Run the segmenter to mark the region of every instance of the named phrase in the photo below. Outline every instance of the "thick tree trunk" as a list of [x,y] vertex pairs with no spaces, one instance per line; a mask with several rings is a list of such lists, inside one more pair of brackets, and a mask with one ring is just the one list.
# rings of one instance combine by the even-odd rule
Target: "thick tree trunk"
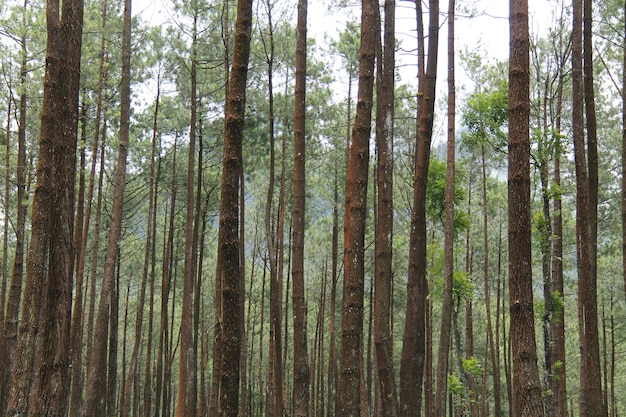
[[529,51],[528,0],[510,0],[510,47],[509,70],[509,145],[508,192],[509,242],[510,322],[513,356],[513,400],[516,416],[540,417],[544,415],[542,396],[537,364],[537,354],[535,336],[531,260],[530,162],[530,145],[529,122],[530,110],[529,87]]
[[226,105],[222,181],[220,203],[220,214],[218,248],[219,274],[216,279],[222,281],[222,312],[223,350],[220,387],[220,402],[221,414],[228,417],[238,416],[239,400],[239,377],[240,347],[242,331],[240,317],[240,301],[241,295],[240,278],[239,207],[239,182],[242,170],[242,148],[248,64],[249,60],[252,19],[252,0],[238,0],[232,71],[229,84]]
[[377,23],[378,3],[372,0],[363,0],[362,5],[358,100],[350,150],[346,196],[344,249],[344,276],[340,355],[341,371],[341,414],[345,417],[359,417],[366,411],[362,409],[361,389],[363,361],[364,263],[366,206],[369,160],[369,140],[371,129],[371,116],[374,78],[375,48],[378,27]]
[[75,0],[63,2],[48,1],[46,10],[47,30],[46,75],[44,81],[44,95],[40,131],[36,189],[33,199],[31,236],[21,323],[7,410],[7,415],[48,413],[63,416],[67,410],[70,381],[70,352],[69,345],[74,252],[73,241],[78,109],[83,12],[83,1]]

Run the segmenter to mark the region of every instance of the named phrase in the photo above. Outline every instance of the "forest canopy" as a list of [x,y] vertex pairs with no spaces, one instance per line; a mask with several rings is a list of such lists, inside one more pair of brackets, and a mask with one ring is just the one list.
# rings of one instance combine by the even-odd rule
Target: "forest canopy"
[[626,65],[626,2],[581,0],[543,2],[511,0],[508,5],[449,0],[330,2],[271,0],[67,1],[0,0],[0,146],[4,163],[0,183],[0,416],[391,416],[616,417],[626,410],[623,318],[626,280]]

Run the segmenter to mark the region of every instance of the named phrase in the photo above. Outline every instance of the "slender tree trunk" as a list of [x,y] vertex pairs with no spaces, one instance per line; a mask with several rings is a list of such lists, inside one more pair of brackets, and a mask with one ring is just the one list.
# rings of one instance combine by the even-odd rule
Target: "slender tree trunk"
[[516,415],[539,417],[544,415],[542,396],[537,364],[537,354],[535,336],[531,260],[530,176],[530,145],[529,122],[530,109],[529,88],[529,51],[528,0],[510,0],[510,40],[509,77],[509,157],[508,180],[509,245],[510,321],[513,355],[513,399]]
[[585,153],[585,136],[583,106],[584,90],[582,68],[583,53],[582,49],[583,37],[582,30],[583,0],[576,0],[573,4],[574,27],[572,32],[573,44],[572,52],[573,114],[572,121],[573,127],[577,193],[576,198],[577,261],[578,271],[578,302],[579,332],[581,359],[580,380],[581,393],[579,407],[581,417],[602,416],[603,411],[597,322],[596,287],[594,260],[594,227],[592,206],[595,200],[592,200],[587,161]]
[[[599,344],[597,300],[597,235],[598,213],[598,147],[593,68],[592,24],[592,0],[583,0],[583,55],[585,116],[587,137],[587,159],[588,215],[589,239],[588,243],[582,242],[589,245],[590,267],[589,281],[581,288],[579,280],[579,301],[582,305],[584,327],[582,333],[584,337],[585,353],[582,364],[586,369],[588,378],[584,378],[584,384],[587,388],[583,390],[588,392],[589,406],[585,405],[581,410],[581,416],[590,415],[598,417],[607,417],[606,403],[602,399],[602,391]],[[581,370],[581,382],[583,381],[583,374]]]
[[307,0],[298,0],[296,60],[296,69],[294,111],[294,160],[293,189],[294,197],[292,218],[293,223],[292,258],[292,278],[293,282],[292,297],[294,340],[293,376],[294,416],[299,417],[310,416],[310,383],[311,378],[307,353],[306,320],[307,316],[305,294],[304,259],[304,250],[305,212],[306,178],[305,157],[306,153],[305,138],[306,102],[307,36]]
[[501,392],[500,377],[499,358],[496,351],[492,321],[491,302],[491,291],[489,283],[489,254],[488,231],[489,215],[487,195],[487,175],[485,157],[485,144],[483,143],[481,147],[482,183],[483,223],[483,275],[487,329],[487,337],[492,371],[492,375],[494,395],[494,411],[496,415],[501,415]]
[[[153,121],[153,132],[150,159],[149,182],[148,198],[149,202],[144,258],[137,311],[133,348],[127,377],[124,381],[124,395],[121,404],[120,417],[129,415],[131,405],[130,398],[130,391],[139,379],[139,351],[142,340],[143,319],[147,284],[150,275],[150,322],[148,328],[151,340],[152,322],[152,312],[154,284],[154,263],[154,259],[155,219],[156,215],[155,204],[155,189],[157,184],[155,176],[156,166],[157,125],[160,93],[160,82],[157,80],[157,93]],[[146,362],[150,362],[151,347],[148,343]],[[147,378],[143,383],[149,388],[151,381]],[[145,407],[150,408],[151,404],[146,400]],[[135,398],[135,404],[139,400]],[[150,269],[152,264],[152,272]]]
[[[117,383],[118,377],[117,373],[119,325],[120,289],[120,274],[119,251],[118,249],[118,260],[116,264],[116,270],[114,283],[111,295],[110,315],[109,324],[107,353],[108,355],[106,366],[106,390],[104,396],[105,400],[106,416],[113,417],[117,415],[118,395]],[[123,352],[125,355],[126,343],[123,343]],[[127,311],[125,311],[125,326],[127,322]],[[125,327],[124,334],[128,330]]]
[[[154,406],[152,402],[154,387],[152,377],[153,330],[154,318],[155,287],[156,271],[156,248],[157,226],[157,205],[159,193],[159,182],[161,170],[161,157],[156,155],[158,151],[160,154],[160,141],[158,133],[158,121],[160,102],[160,68],[157,78],[157,89],[153,119],[151,158],[151,182],[154,188],[150,192],[152,209],[150,213],[152,236],[150,242],[149,254],[150,260],[150,270],[149,274],[150,284],[148,330],[146,354],[144,388],[143,392],[144,400],[144,417],[151,417],[155,415],[152,411]],[[156,172],[154,172],[154,166],[156,163]],[[155,408],[159,408],[157,403]]]
[[[11,170],[11,147],[12,143],[11,136],[12,116],[11,118],[13,100],[12,79],[9,75],[8,88],[7,112],[5,144],[5,162],[4,191],[4,200],[3,205],[4,213],[10,213],[10,208]],[[4,333],[6,302],[6,295],[8,276],[8,240],[9,216],[5,214],[3,224],[3,232],[1,268],[0,307],[0,347],[4,347],[5,338]],[[6,382],[5,378],[9,375],[10,371],[6,369],[6,366],[2,366],[2,371],[0,371],[0,406],[5,406]],[[4,361],[4,348],[0,357],[0,361]],[[9,362],[5,361],[3,364]]]
[[550,77],[546,77],[544,87],[542,125],[542,135],[538,140],[537,159],[541,188],[542,210],[544,223],[538,232],[542,235],[540,239],[540,244],[542,271],[544,310],[542,321],[543,345],[544,366],[543,377],[545,395],[544,396],[544,408],[546,417],[554,416],[553,405],[553,369],[551,328],[553,319],[552,284],[551,268],[552,230],[552,224],[550,208],[549,175],[549,168],[548,164],[550,149],[546,148],[548,137],[548,98]]
[[384,48],[378,35],[377,85],[376,130],[377,162],[377,203],[375,274],[375,294],[374,315],[377,383],[377,392],[380,392],[380,411],[382,416],[393,417],[398,413],[393,360],[393,342],[390,329],[392,302],[391,296],[392,280],[393,206],[393,168],[395,61],[395,1],[387,0],[385,4],[384,39]]
[[[465,349],[465,354],[468,359],[474,357],[474,342],[473,305],[472,296],[466,300],[465,309],[465,336],[466,340]],[[476,379],[473,374],[468,374],[468,386],[470,393],[470,398],[471,402],[470,407],[472,417],[478,417],[478,395],[476,385]],[[473,275],[473,250],[470,243],[470,236],[471,238],[470,228],[466,229],[466,239],[465,270],[471,278]],[[472,195],[473,169],[470,168],[468,182],[468,192],[467,213],[469,218],[472,219]]]
[[[425,328],[425,309],[428,290],[426,278],[426,249],[427,243],[425,210],[427,177],[428,173],[434,113],[437,60],[438,54],[439,0],[429,0],[428,68],[424,70],[423,57],[418,53],[420,61],[420,82],[418,94],[419,108],[416,142],[417,153],[416,158],[413,203],[411,218],[409,259],[407,290],[406,317],[402,350],[400,376],[400,408],[399,413],[401,417],[421,416],[421,396],[424,364]],[[418,20],[422,21],[421,2],[416,2],[418,9]],[[418,28],[418,42],[423,42],[423,38],[419,34]]]
[[448,360],[450,355],[451,335],[451,324],[453,304],[454,258],[454,213],[455,209],[454,196],[455,166],[455,121],[456,117],[455,108],[454,51],[454,12],[455,4],[454,0],[449,0],[448,15],[448,127],[447,150],[447,160],[445,198],[444,252],[444,276],[439,345],[436,380],[436,393],[435,414],[443,416],[445,413],[446,399],[448,395],[447,379],[448,375]]
[[614,305],[613,297],[612,295],[610,305],[610,321],[611,343],[611,349],[610,372],[610,379],[609,416],[614,417],[617,415],[615,389],[616,348],[615,337],[615,332],[614,313],[613,309]]
[[[1,312],[2,322],[0,326],[0,346],[2,353],[0,357],[0,409],[5,409],[7,405],[11,372],[14,366],[14,357],[17,344],[20,302],[22,295],[22,285],[24,278],[24,261],[26,218],[27,209],[26,188],[26,127],[27,105],[28,100],[26,84],[27,70],[26,39],[24,36],[21,41],[20,87],[21,91],[19,101],[18,132],[16,176],[17,211],[16,216],[14,254],[8,297],[5,307],[5,287],[3,287]],[[7,110],[6,163],[5,184],[5,214],[9,209],[9,195],[10,187],[9,180],[11,168],[10,163],[11,142],[10,137],[12,91]],[[8,244],[9,215],[5,215],[4,222],[3,255],[3,280],[7,278]],[[23,7],[27,7],[26,0]]]
[[131,33],[131,0],[125,0],[124,7],[124,23],[122,53],[121,111],[120,122],[120,139],[117,164],[115,172],[115,185],[109,237],[105,260],[102,285],[92,352],[89,359],[89,370],[85,394],[85,401],[81,409],[81,416],[106,415],[103,411],[106,375],[107,330],[112,313],[117,315],[117,311],[110,311],[113,305],[115,270],[118,256],[122,222],[126,166],[128,147],[130,120],[130,55]]
[[275,181],[275,127],[273,82],[275,53],[274,34],[272,15],[272,4],[265,2],[269,23],[269,48],[264,40],[264,45],[267,63],[269,119],[269,145],[270,159],[268,187],[265,210],[265,229],[270,269],[270,340],[269,363],[268,406],[271,406],[270,415],[281,417],[284,411],[284,399],[283,395],[284,375],[282,360],[282,307],[281,303],[282,299],[281,289],[279,283],[278,268],[279,251],[277,234],[274,227],[273,208]]
[[31,236],[21,323],[7,411],[7,415],[50,413],[63,416],[67,411],[70,381],[70,353],[69,344],[74,250],[72,241],[74,222],[74,193],[76,169],[78,106],[83,13],[83,1],[64,1],[61,7],[58,2],[48,1],[46,11],[47,30],[46,75],[44,81],[44,95],[40,131],[36,189],[33,199]]
[[167,362],[167,354],[170,335],[168,328],[169,319],[168,316],[169,296],[171,281],[171,264],[174,236],[174,221],[176,209],[176,158],[177,142],[175,138],[173,146],[173,169],[170,198],[169,219],[169,224],[165,228],[167,235],[164,242],[164,247],[162,265],[161,289],[160,325],[155,376],[155,416],[159,417],[165,408],[161,401],[162,397],[164,405],[166,396],[165,392],[164,369],[164,361]]
[[[557,293],[561,300],[560,307],[552,322],[553,360],[561,365],[554,369],[553,383],[553,403],[555,417],[567,417],[566,369],[565,346],[565,316],[563,268],[563,241],[562,198],[558,193],[553,199],[553,214],[552,265],[552,292]],[[560,155],[561,143],[558,139],[554,145],[554,172],[553,183],[558,189],[561,185],[560,170]],[[560,80],[557,95],[557,109],[556,130],[559,135],[561,128],[561,115],[563,87],[563,76],[562,71],[559,75]]]
[[335,325],[338,272],[339,220],[339,206],[338,185],[337,170],[335,167],[334,178],[334,193],[333,216],[331,253],[331,272],[332,276],[330,301],[329,302],[329,347],[328,370],[328,390],[327,415],[334,415],[338,413],[339,407],[338,372],[337,363]]
[[346,195],[344,254],[344,276],[340,358],[341,366],[341,414],[345,417],[358,417],[367,410],[362,410],[361,391],[363,359],[364,251],[366,209],[366,201],[369,161],[369,140],[371,129],[371,117],[374,77],[375,47],[378,28],[377,24],[378,4],[372,0],[362,0],[362,6],[358,101],[351,142]]
[[[624,275],[625,295],[626,293],[626,95],[623,88],[622,91],[622,124],[623,128],[622,137],[622,196],[621,202],[622,220],[622,246]],[[626,53],[623,57],[622,68],[622,85],[626,87]],[[626,2],[624,2],[624,18],[626,18]],[[625,35],[623,43],[624,48],[626,48],[626,37]],[[626,22],[624,25],[624,32],[626,35]]]
[[191,112],[187,172],[186,207],[185,236],[185,251],[183,289],[181,320],[181,338],[179,372],[179,387],[177,401],[177,417],[192,417],[196,415],[197,409],[197,359],[193,341],[193,299],[196,265],[196,250],[194,229],[194,215],[195,153],[197,114],[197,33],[198,3],[194,0],[192,4],[193,22],[191,52],[191,99],[190,108]]

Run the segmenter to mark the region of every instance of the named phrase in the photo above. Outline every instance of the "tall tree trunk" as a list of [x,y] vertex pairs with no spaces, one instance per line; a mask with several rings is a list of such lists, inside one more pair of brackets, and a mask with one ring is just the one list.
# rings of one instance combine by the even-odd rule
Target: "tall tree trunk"
[[[579,281],[579,301],[582,305],[584,326],[583,330],[585,350],[582,365],[586,367],[587,376],[584,380],[584,384],[587,388],[582,391],[588,393],[589,405],[581,408],[581,416],[590,415],[601,417],[607,417],[607,409],[602,396],[602,391],[598,327],[597,296],[597,235],[598,213],[598,169],[597,130],[593,68],[592,23],[592,0],[583,0],[583,56],[585,117],[587,136],[587,162],[588,212],[589,241],[590,273],[587,284],[581,289]],[[583,372],[581,372],[581,383],[583,380]]]
[[292,297],[294,340],[293,376],[294,416],[299,417],[310,416],[310,382],[311,378],[307,353],[306,320],[307,316],[305,294],[304,259],[304,247],[305,215],[306,175],[305,162],[306,148],[305,144],[306,100],[307,40],[307,16],[308,0],[298,0],[295,95],[294,102],[294,148],[293,201],[292,276],[293,284]]
[[[474,346],[473,297],[469,297],[466,301],[465,308],[465,355],[468,359],[474,357]],[[468,388],[470,392],[470,398],[471,402],[470,407],[472,417],[478,417],[478,397],[476,385],[476,379],[471,372],[468,376]],[[465,271],[472,277],[473,275],[473,250],[470,243],[471,239],[470,228],[466,228],[466,235]],[[472,219],[472,195],[473,169],[470,168],[469,172],[468,185],[467,213],[469,218]]]
[[[152,234],[149,251],[150,263],[150,270],[149,274],[150,284],[148,330],[145,367],[144,392],[144,417],[151,417],[155,415],[152,411],[154,406],[152,399],[154,388],[152,374],[153,365],[152,361],[153,347],[153,333],[154,313],[155,291],[156,269],[156,249],[157,227],[157,204],[159,193],[159,182],[161,170],[161,157],[157,155],[157,145],[160,154],[160,141],[158,133],[158,121],[160,102],[160,68],[157,77],[157,91],[155,101],[155,107],[153,115],[153,120],[151,158],[151,183],[154,183],[150,193],[152,198],[151,203],[152,209],[150,213]],[[153,167],[156,163],[156,172],[153,172]],[[155,408],[159,408],[157,403]]]
[[393,172],[395,57],[395,1],[386,0],[384,11],[384,47],[378,35],[377,87],[376,128],[377,163],[377,201],[375,275],[375,313],[374,317],[377,379],[377,390],[380,394],[381,415],[387,417],[396,417],[398,412],[393,361],[393,342],[390,329],[392,303],[391,292],[393,275],[392,270],[393,214]]
[[344,276],[340,355],[341,371],[341,415],[347,417],[356,417],[362,414],[361,390],[363,358],[364,266],[366,203],[369,157],[369,140],[371,129],[371,116],[374,78],[375,48],[378,27],[377,23],[378,3],[372,0],[363,0],[362,4],[358,99],[349,157],[345,215],[344,260]]
[[62,5],[52,0],[47,3],[46,13],[47,29],[46,75],[44,81],[44,95],[40,131],[36,189],[33,199],[31,236],[21,323],[7,411],[7,415],[48,413],[62,415],[66,414],[70,382],[70,352],[69,345],[73,268],[74,189],[75,185],[78,109],[83,12],[83,0],[66,1]]
[[436,415],[444,416],[446,408],[446,399],[448,395],[447,379],[448,375],[448,363],[451,341],[451,324],[453,305],[454,263],[454,213],[455,209],[454,194],[455,168],[455,121],[456,117],[455,108],[454,49],[454,12],[455,4],[454,0],[449,0],[448,15],[448,123],[446,178],[445,199],[444,250],[444,276],[439,345],[436,379],[436,401],[435,405]]
[[[554,417],[567,417],[567,409],[566,373],[565,342],[565,317],[563,267],[563,241],[562,198],[558,193],[553,199],[553,214],[552,265],[552,292],[557,294],[561,300],[560,309],[552,321],[552,339],[554,344],[552,350],[552,356],[555,363],[560,363],[559,367],[555,368],[552,382]],[[558,189],[561,185],[560,170],[560,155],[561,144],[559,138],[554,145],[554,170],[553,183]],[[561,117],[563,86],[563,74],[560,70],[559,77],[559,84],[557,94],[557,106],[556,129],[558,135],[561,130]]]
[[197,359],[193,341],[193,299],[196,265],[196,251],[194,227],[195,151],[197,115],[197,36],[198,3],[194,0],[192,4],[193,21],[191,51],[191,65],[190,124],[187,173],[185,236],[185,246],[183,292],[181,319],[181,337],[179,371],[179,387],[177,401],[177,417],[192,417],[196,415],[197,409]]
[[[8,384],[11,373],[9,365],[11,363],[17,334],[17,321],[15,321],[15,328],[11,334],[5,333],[5,328],[11,327],[11,323],[5,323],[6,295],[6,290],[8,278],[8,241],[9,219],[10,203],[9,205],[11,182],[11,130],[12,118],[11,118],[13,98],[12,85],[11,80],[9,80],[9,95],[7,107],[6,138],[5,155],[5,168],[4,185],[5,187],[3,209],[5,214],[3,224],[2,263],[2,281],[0,293],[0,404],[0,408],[6,408]],[[20,278],[19,284],[20,290],[19,292],[21,300],[21,287],[22,283]],[[19,304],[16,306],[18,311],[16,318],[19,314]],[[7,349],[8,345],[12,345],[11,349]]]
[[169,296],[172,276],[171,259],[173,258],[174,230],[174,222],[176,210],[176,198],[177,194],[176,173],[176,162],[177,140],[176,137],[173,146],[173,161],[172,165],[173,169],[171,185],[169,216],[169,223],[165,228],[167,236],[164,242],[164,247],[162,263],[160,320],[159,341],[157,353],[157,360],[155,374],[155,416],[159,417],[162,411],[165,416],[165,407],[167,395],[165,388],[167,381],[165,377],[164,362],[167,363],[168,353],[168,346],[171,335],[168,328],[169,318],[168,312],[169,306]]
[[249,57],[252,20],[252,0],[238,0],[232,71],[229,83],[226,105],[222,181],[220,203],[220,213],[218,251],[218,260],[222,264],[216,279],[222,281],[222,298],[223,348],[220,397],[221,414],[228,417],[237,416],[238,410],[240,346],[242,333],[240,317],[240,269],[239,220],[239,182],[242,170],[242,146],[247,76]]
[[491,291],[489,283],[489,252],[488,231],[489,215],[487,195],[487,174],[485,156],[485,144],[483,143],[481,147],[482,185],[483,225],[483,276],[487,330],[487,336],[489,353],[491,362],[494,397],[494,411],[496,415],[501,415],[501,392],[500,375],[499,358],[497,353],[492,322],[491,301]]
[[573,4],[573,28],[572,69],[573,111],[572,122],[573,128],[576,177],[576,220],[577,242],[579,335],[581,358],[580,381],[581,392],[579,406],[579,412],[582,417],[603,416],[603,411],[597,325],[596,285],[593,248],[594,239],[592,214],[589,176],[585,150],[583,100],[584,96],[583,71],[582,30],[583,0],[575,0]]
[[[622,197],[621,200],[622,237],[623,275],[625,294],[626,296],[626,94],[624,88],[626,85],[626,54],[624,54],[622,64],[622,85],[623,87],[621,92],[622,100],[622,125],[623,129],[622,134],[622,158],[621,171],[622,175],[621,190]],[[626,21],[625,19],[624,28],[623,47],[626,48]],[[623,7],[624,11],[623,19],[624,17],[626,20],[626,0]]]
[[[157,93],[153,118],[153,130],[150,159],[148,200],[149,201],[147,225],[142,274],[137,310],[133,348],[127,378],[123,381],[124,387],[120,411],[120,417],[129,415],[131,405],[130,398],[130,390],[139,380],[139,353],[142,337],[143,320],[146,292],[149,276],[150,278],[150,322],[148,328],[151,340],[152,324],[152,317],[154,282],[154,252],[156,205],[156,187],[157,183],[155,173],[156,169],[157,127],[160,93],[160,81],[157,79]],[[151,347],[148,343],[146,363],[150,363]],[[149,387],[151,382],[148,377],[144,382],[145,386]],[[150,408],[151,404],[146,400],[145,407]],[[134,403],[138,402],[136,397]]]
[[[417,124],[415,174],[411,219],[409,260],[407,286],[406,318],[403,339],[400,375],[400,408],[399,413],[401,417],[421,416],[421,396],[423,377],[425,346],[425,312],[428,289],[426,278],[426,249],[427,245],[425,208],[427,179],[429,165],[434,113],[436,77],[438,52],[439,0],[429,0],[428,68],[424,69],[424,46],[418,53],[418,58],[421,62],[420,69],[420,84],[418,88],[418,102],[419,112]],[[419,30],[422,17],[421,2],[416,2],[418,13],[418,42],[423,43],[423,30]]]
[[541,387],[539,380],[535,335],[531,261],[530,166],[530,144],[529,123],[530,109],[529,86],[529,51],[528,0],[510,0],[510,46],[509,69],[509,136],[508,140],[509,158],[508,181],[509,267],[510,322],[513,356],[513,399],[516,415],[539,417],[544,415]]
[[104,264],[103,279],[95,330],[93,346],[93,351],[90,355],[88,377],[86,382],[85,401],[81,409],[81,416],[105,415],[103,408],[105,403],[103,396],[106,391],[105,387],[106,375],[107,331],[111,315],[118,311],[111,311],[115,289],[115,271],[119,250],[123,211],[123,201],[130,128],[130,56],[131,34],[131,0],[124,0],[124,25],[122,45],[122,66],[120,132],[120,139],[117,164],[115,172],[115,184],[109,236]]
[[268,87],[269,123],[269,150],[270,154],[268,187],[265,210],[265,229],[270,269],[270,345],[268,374],[270,379],[268,385],[270,414],[279,417],[283,416],[284,404],[283,390],[284,382],[284,373],[282,361],[282,296],[279,282],[278,269],[279,249],[277,233],[274,227],[275,223],[273,216],[273,207],[275,183],[275,126],[273,81],[275,58],[274,30],[272,16],[272,5],[268,0],[265,4],[268,19],[269,47],[263,38],[267,67]]
[[[6,125],[5,150],[4,200],[3,205],[4,212],[8,214],[10,209],[11,169],[11,146],[12,106],[14,99],[13,95],[12,78],[9,77],[7,88],[8,88],[7,113]],[[9,216],[5,215],[3,221],[3,231],[1,267],[0,306],[0,347],[4,346],[4,326],[6,303],[6,293],[8,277],[8,242]],[[0,374],[0,406],[5,406],[5,387],[6,383],[5,378],[11,373],[4,365]],[[0,361],[4,361],[4,347],[0,357]]]
[[551,261],[552,239],[553,239],[551,214],[550,210],[549,171],[549,161],[551,149],[546,146],[548,139],[548,97],[551,78],[547,76],[544,83],[542,111],[542,131],[541,136],[538,140],[536,159],[540,176],[543,224],[539,229],[542,271],[544,310],[542,318],[543,350],[544,361],[543,378],[545,395],[544,396],[544,408],[546,417],[553,417],[553,406],[553,367],[551,331],[553,316]]
[[[26,38],[24,35],[21,40],[20,87],[18,126],[18,151],[16,165],[17,211],[16,216],[14,254],[8,297],[5,308],[5,287],[3,287],[1,312],[2,322],[0,326],[0,346],[2,353],[0,357],[0,409],[5,409],[7,405],[11,372],[14,366],[14,358],[18,336],[19,311],[22,294],[22,285],[24,278],[24,257],[27,204],[26,193],[26,122],[28,98],[26,85],[27,79],[27,59]],[[12,92],[11,91],[7,112],[6,160],[5,189],[5,213],[8,213],[10,184],[9,179],[11,168],[10,159],[11,143],[10,136]],[[9,215],[5,215],[4,222],[3,257],[3,280],[7,280],[8,244]],[[27,0],[24,3],[24,9],[28,6]],[[2,281],[5,286],[6,281]]]
[[[119,249],[118,249],[115,278],[113,288],[111,293],[111,297],[107,352],[108,357],[106,367],[106,387],[104,396],[106,408],[106,416],[113,417],[117,415],[117,404],[119,403],[117,393],[117,378],[118,380],[117,372],[119,320],[120,274]],[[123,343],[123,351],[125,354],[126,343]],[[128,319],[125,316],[125,325]],[[124,331],[126,334],[126,327]]]
[[339,409],[338,372],[337,365],[335,321],[336,313],[337,283],[339,276],[338,272],[339,220],[339,206],[338,185],[337,170],[335,164],[334,181],[334,194],[332,235],[331,252],[331,272],[332,276],[330,301],[329,302],[329,347],[328,370],[328,392],[327,415],[335,415]]

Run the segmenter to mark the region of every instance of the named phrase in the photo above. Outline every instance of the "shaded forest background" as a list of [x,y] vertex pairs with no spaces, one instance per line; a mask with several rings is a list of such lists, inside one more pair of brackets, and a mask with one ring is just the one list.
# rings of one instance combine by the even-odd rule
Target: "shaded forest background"
[[[626,4],[615,1],[549,1],[541,13],[551,13],[550,25],[538,35],[528,30],[528,1],[511,1],[511,62],[498,61],[481,48],[455,48],[454,22],[482,14],[473,3],[431,0],[402,2],[369,0],[330,6],[334,12],[353,15],[334,39],[307,37],[307,29],[324,23],[307,18],[307,0],[174,1],[166,5],[168,20],[156,26],[131,13],[131,2],[66,0],[45,2],[0,0],[0,141],[5,168],[0,183],[1,276],[0,291],[0,415],[101,416],[543,416],[617,416],[626,413],[625,307],[626,121],[623,86],[626,82]],[[415,19],[410,30],[418,49],[409,51],[396,35],[396,17]],[[413,55],[417,80],[405,81],[395,60]]]

